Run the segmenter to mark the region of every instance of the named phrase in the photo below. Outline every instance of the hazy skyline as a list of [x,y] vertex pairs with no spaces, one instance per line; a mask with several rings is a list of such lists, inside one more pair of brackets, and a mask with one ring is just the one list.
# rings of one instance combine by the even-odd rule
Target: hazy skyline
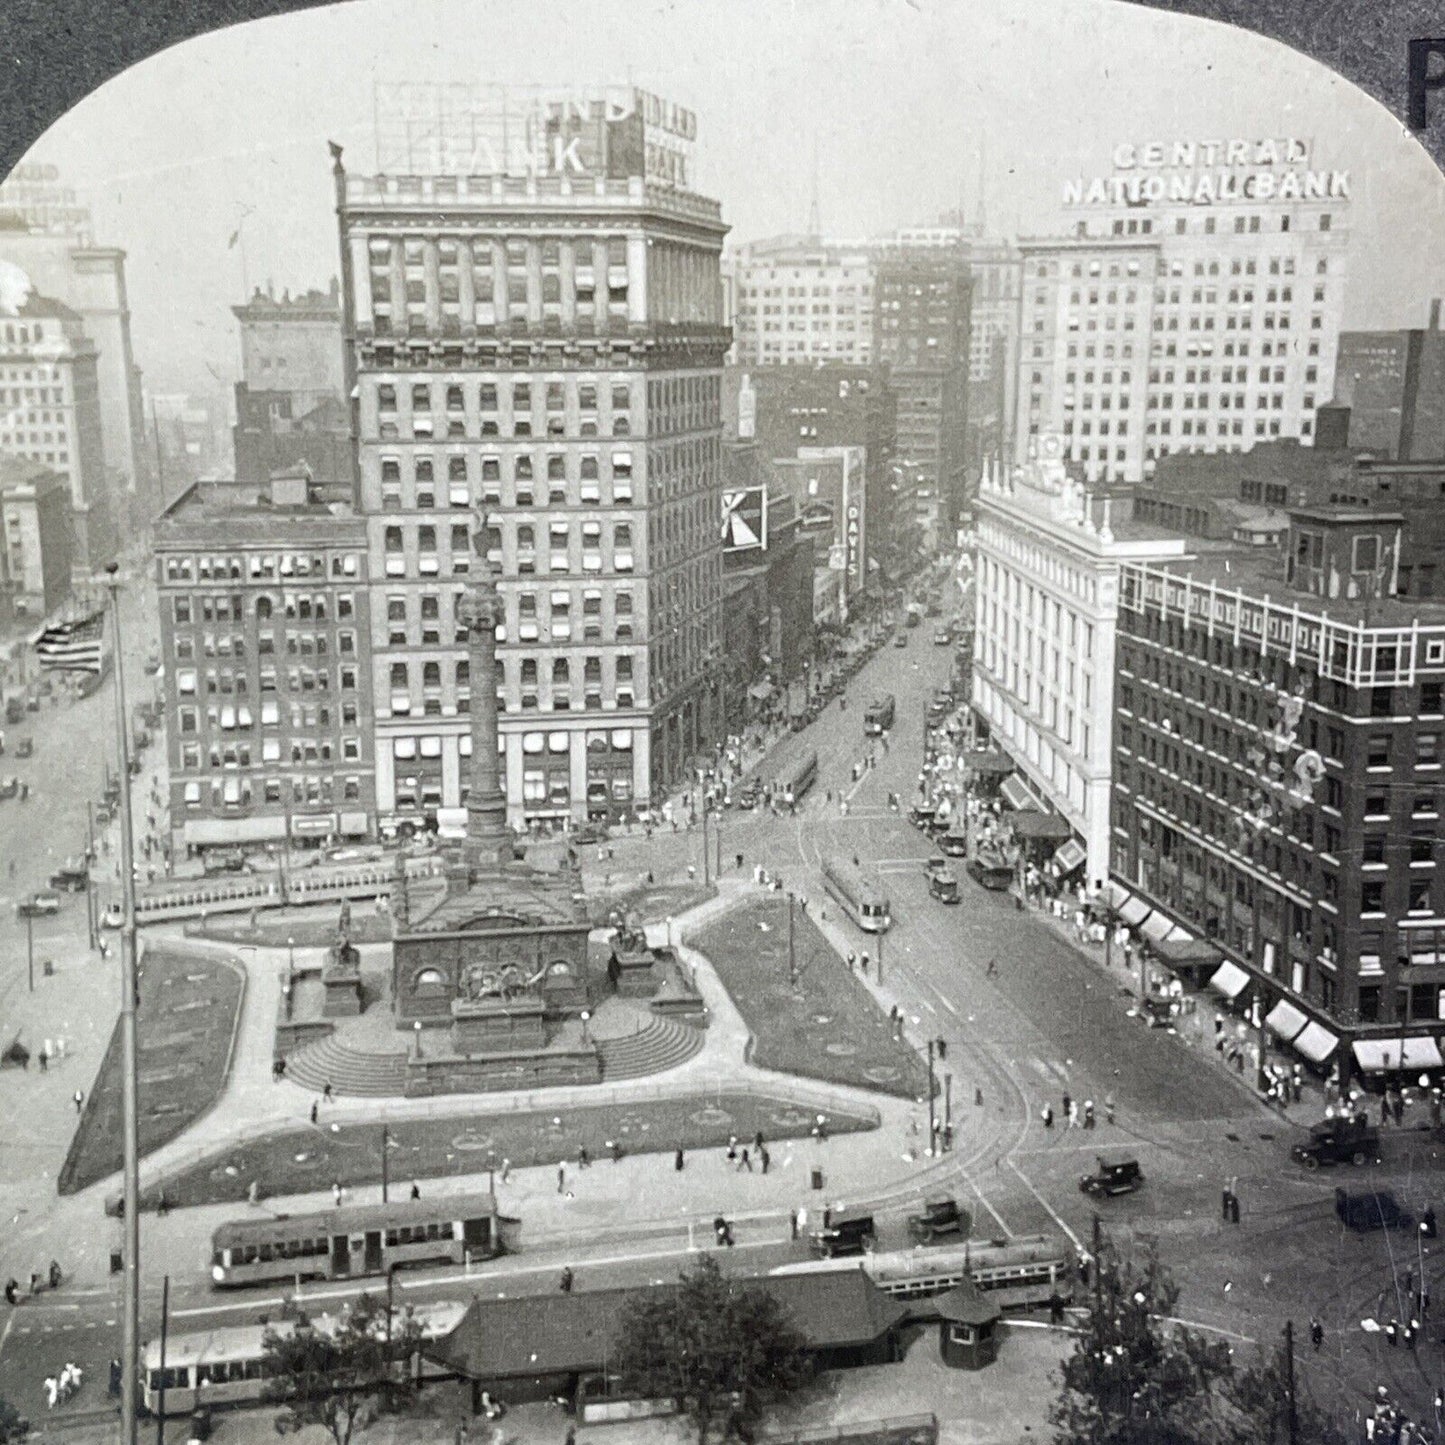
[[[1059,199],[1066,179],[1106,172],[1116,142],[1266,136],[1312,138],[1318,164],[1352,173],[1346,327],[1422,325],[1429,297],[1445,293],[1445,261],[1430,240],[1445,224],[1445,182],[1426,153],[1382,106],[1311,59],[1252,33],[1108,0],[814,0],[807,4],[722,3],[493,3],[489,0],[354,0],[348,4],[245,24],[179,45],[118,76],[56,123],[25,159],[53,162],[93,209],[96,240],[125,247],[137,358],[152,389],[204,391],[238,372],[233,304],[269,277],[279,290],[324,286],[338,264],[327,139],[344,144],[349,170],[373,170],[372,82],[381,79],[576,84],[629,81],[692,108],[699,118],[694,188],[721,201],[733,244],[807,227],[815,140],[823,231],[857,237],[929,221],[963,201],[974,211],[981,146],[986,152],[985,203],[992,234],[1055,234],[1067,224]],[[244,244],[227,246],[240,225]]]

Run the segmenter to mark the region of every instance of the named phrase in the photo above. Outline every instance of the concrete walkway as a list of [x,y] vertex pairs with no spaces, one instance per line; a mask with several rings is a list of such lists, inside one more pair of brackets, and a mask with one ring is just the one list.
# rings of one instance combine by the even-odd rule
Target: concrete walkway
[[[831,1109],[880,1117],[879,1129],[836,1139],[777,1141],[771,1173],[738,1174],[721,1155],[692,1157],[683,1173],[676,1172],[671,1153],[639,1154],[573,1174],[571,1193],[558,1194],[554,1166],[515,1170],[499,1191],[503,1208],[524,1218],[527,1249],[562,1245],[578,1230],[594,1235],[677,1226],[721,1212],[773,1239],[787,1238],[787,1215],[801,1206],[896,1199],[900,1204],[950,1176],[956,1157],[925,1158],[926,1107],[878,1093],[775,1073],[745,1062],[750,1031],[707,960],[682,942],[680,956],[693,970],[712,1019],[703,1051],[665,1074],[602,1085],[414,1100],[343,1099],[323,1105],[320,1127],[422,1118],[464,1117],[543,1108],[561,1113],[576,1107],[685,1095],[714,1096],[742,1086],[825,1112]],[[217,956],[240,958],[249,978],[231,1078],[214,1110],[181,1136],[142,1161],[142,1187],[231,1144],[276,1129],[307,1128],[315,1093],[271,1078],[272,1036],[288,950],[228,946],[189,938],[186,945]],[[119,1188],[114,1176],[70,1198],[35,1198],[31,1231],[2,1245],[4,1270],[23,1278],[55,1256],[78,1288],[104,1286],[120,1223],[102,1219],[104,1200]],[[143,1254],[202,1272],[209,1261],[209,1234],[223,1220],[245,1212],[245,1205],[227,1204],[143,1216]],[[720,895],[670,924],[675,940],[757,891],[749,881],[725,880]],[[290,1212],[327,1206],[329,1194],[267,1198],[262,1208]],[[427,1194],[485,1189],[484,1174],[423,1182]],[[354,1203],[380,1196],[380,1186],[352,1191]],[[824,1194],[810,1189],[813,1168],[824,1170]],[[960,1152],[972,1142],[965,1127],[957,1138]],[[181,943],[178,933],[166,931],[166,943]],[[312,960],[298,947],[297,964]]]

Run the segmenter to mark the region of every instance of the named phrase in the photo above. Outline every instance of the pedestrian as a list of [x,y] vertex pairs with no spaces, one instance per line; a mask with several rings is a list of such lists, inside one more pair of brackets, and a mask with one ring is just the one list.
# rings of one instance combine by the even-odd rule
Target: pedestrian
[[1095,1128],[1095,1114],[1093,1100],[1085,1100],[1083,1126],[1086,1130]]
[[502,1162],[500,1178],[503,1184],[509,1183],[510,1179],[510,1160],[504,1157]]
[[737,1141],[736,1136],[731,1136],[728,1144],[726,1157],[729,1163],[735,1163],[737,1158]]
[[324,1102],[333,1102],[333,1088],[329,1080],[324,1084],[322,1096]]
[[1061,1097],[1061,1115],[1067,1120],[1073,1101],[1070,1094],[1066,1090]]
[[1391,1101],[1391,1108],[1395,1124],[1400,1127],[1403,1123],[1404,1101],[1403,1094],[1399,1089],[1394,1089]]
[[739,1171],[745,1170],[751,1173],[753,1170],[749,1149],[745,1146],[740,1153],[738,1167]]
[[764,1145],[764,1137],[761,1130],[755,1132],[752,1143],[755,1151],[761,1151]]
[[1385,1333],[1388,1344],[1393,1348],[1398,1346],[1399,1328],[1398,1321],[1392,1317],[1387,1323],[1385,1327]]
[[119,1358],[112,1358],[109,1368],[108,1396],[114,1400],[120,1397],[122,1384],[122,1367]]
[[685,1162],[684,1155],[684,1151],[682,1147],[678,1147],[676,1151],[674,1165],[675,1171],[679,1172],[683,1171]]
[[1240,1224],[1241,1211],[1240,1210],[1240,1201],[1237,1194],[1231,1189],[1230,1200],[1230,1222],[1236,1226]]
[[1322,1345],[1324,1334],[1324,1329],[1320,1320],[1316,1317],[1311,1319],[1310,1330],[1310,1340],[1314,1351],[1318,1353]]
[[578,1157],[578,1165],[579,1169],[583,1169],[590,1168],[591,1161],[589,1152],[584,1144],[579,1148]]
[[561,1194],[565,1193],[566,1187],[565,1165],[559,1163],[557,1171],[557,1192]]
[[41,1073],[48,1073],[48,1066],[50,1050],[50,1040],[44,1040],[38,1056]]
[[[250,1206],[257,1206],[259,1199],[259,1182],[253,1179],[248,1186],[247,1195],[247,1201]],[[339,1206],[340,1201],[339,1190],[339,1185],[336,1185],[336,1202]]]
[[997,976],[997,960],[991,957],[986,968],[986,977],[992,978]]
[[332,1188],[334,1205],[339,1208],[342,1202],[343,1188],[339,1181],[334,1181]]
[[1116,1106],[1115,1099],[1111,1091],[1106,1095],[1105,1104],[1106,1120],[1108,1124],[1112,1125],[1115,1123],[1116,1111]]
[[574,1277],[573,1271],[570,1266],[563,1266],[559,1281],[559,1288],[562,1293],[569,1294],[573,1291]]
[[78,1087],[72,1096],[77,1115],[81,1113],[83,1109],[84,1097],[84,1092]]
[[413,1181],[410,1188],[410,1199],[418,1201],[421,1197],[421,1192],[417,1183]]
[[1223,1222],[1230,1222],[1232,1192],[1227,1182],[1222,1188],[1221,1201],[1221,1218]]
[[1067,1118],[1067,1126],[1069,1130],[1076,1129],[1079,1125],[1079,1111],[1077,1103],[1071,1100],[1068,1105]]
[[1051,1104],[1046,1102],[1042,1107],[1041,1114],[1042,1121],[1046,1130],[1052,1130],[1054,1122],[1054,1114]]
[[59,1396],[59,1382],[53,1374],[45,1376],[44,1383],[44,1390],[48,1408],[52,1409],[56,1406]]
[[1387,1095],[1382,1095],[1380,1102],[1381,1125],[1388,1125],[1390,1121],[1391,1115],[1389,1099]]
[[313,1100],[309,1113],[309,1117],[311,1125],[316,1125],[318,1121],[318,1102]]
[[762,1172],[765,1176],[768,1174],[770,1166],[770,1154],[765,1145],[759,1147],[758,1152],[758,1156],[761,1162]]
[[744,863],[744,854],[740,852],[735,855],[735,866],[738,871],[741,871]]

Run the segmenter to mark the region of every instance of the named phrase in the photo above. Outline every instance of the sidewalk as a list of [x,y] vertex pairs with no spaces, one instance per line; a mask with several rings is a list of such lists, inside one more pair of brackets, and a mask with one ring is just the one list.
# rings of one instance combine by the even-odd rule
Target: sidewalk
[[[671,1152],[632,1155],[572,1175],[571,1196],[557,1194],[554,1166],[519,1169],[498,1190],[505,1210],[525,1217],[524,1247],[652,1225],[673,1229],[723,1211],[741,1223],[754,1222],[772,1240],[787,1238],[786,1216],[798,1208],[912,1194],[950,1169],[952,1155],[930,1164],[921,1153],[927,1109],[883,1094],[767,1071],[744,1061],[750,1032],[707,960],[682,943],[680,952],[695,974],[712,1019],[703,1051],[672,1071],[641,1079],[520,1094],[454,1095],[422,1100],[341,1099],[326,1105],[322,1126],[424,1117],[464,1117],[541,1107],[562,1112],[578,1106],[648,1099],[659,1087],[704,1097],[745,1085],[776,1095],[879,1116],[880,1128],[842,1138],[778,1140],[770,1174],[740,1174],[722,1157],[691,1157],[684,1172],[676,1172]],[[288,950],[226,947],[192,938],[187,945],[242,959],[249,978],[231,1078],[215,1109],[182,1135],[141,1162],[142,1187],[202,1155],[271,1129],[308,1127],[314,1093],[271,1076],[272,1032]],[[2,1247],[5,1270],[22,1278],[53,1256],[61,1260],[72,1282],[82,1288],[109,1287],[109,1254],[120,1224],[100,1219],[105,1198],[118,1189],[114,1177],[71,1197],[36,1203],[31,1185],[32,1227],[13,1232]],[[204,1268],[215,1225],[246,1210],[244,1205],[226,1204],[142,1216],[143,1253]],[[723,894],[674,922],[676,939],[752,891],[752,884],[726,879]],[[484,1173],[422,1182],[428,1195],[486,1188]],[[264,1209],[289,1212],[327,1206],[329,1194],[267,1198]],[[380,1184],[352,1191],[353,1203],[380,1197]],[[811,1170],[823,1168],[824,1193],[811,1191]],[[48,1193],[52,1173],[36,1183]],[[646,1220],[639,1220],[639,1201],[645,1201]],[[167,942],[182,941],[167,929]],[[970,1136],[960,1129],[960,1148]]]

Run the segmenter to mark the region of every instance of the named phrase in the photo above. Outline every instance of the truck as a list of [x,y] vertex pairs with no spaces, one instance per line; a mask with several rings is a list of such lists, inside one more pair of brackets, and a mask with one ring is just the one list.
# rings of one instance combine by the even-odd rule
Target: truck
[[1349,1162],[1358,1167],[1379,1158],[1379,1132],[1362,1113],[1351,1117],[1330,1118],[1311,1126],[1308,1138],[1291,1149],[1292,1158],[1310,1171],[1325,1165]]

